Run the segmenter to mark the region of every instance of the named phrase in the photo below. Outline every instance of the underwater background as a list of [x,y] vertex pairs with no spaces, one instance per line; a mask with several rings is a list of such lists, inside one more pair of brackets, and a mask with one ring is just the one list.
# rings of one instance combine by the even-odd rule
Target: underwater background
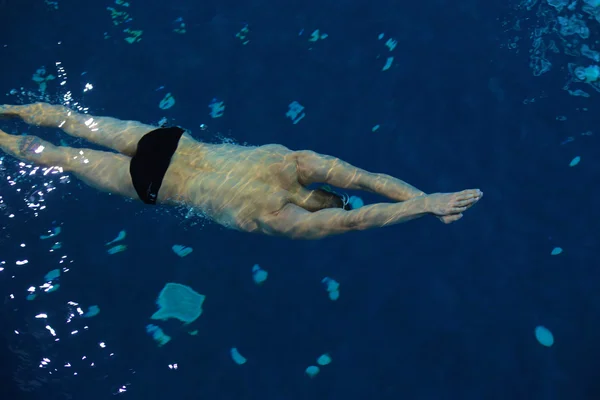
[[[600,86],[593,70],[600,32],[600,6],[593,1],[527,0],[522,2],[347,0],[295,1],[121,1],[0,1],[0,104],[21,104],[42,101],[66,105],[88,114],[184,126],[198,140],[256,145],[272,143],[329,154],[371,171],[391,174],[429,193],[479,187],[486,196],[456,224],[444,225],[431,216],[401,225],[312,241],[295,241],[227,230],[186,208],[154,207],[91,189],[73,177],[29,173],[32,169],[4,153],[0,170],[0,329],[1,399],[164,399],[412,399],[600,399],[600,311],[598,106]],[[151,320],[158,295],[168,281],[186,285],[205,296],[202,315],[192,323]],[[0,128],[9,133],[32,133],[56,144],[101,149],[54,129],[31,127],[15,120],[0,120]],[[148,324],[159,326],[172,340],[161,346],[146,332]],[[125,230],[122,250],[110,255],[107,244]],[[328,295],[325,278],[339,283],[339,299]],[[251,272],[257,263],[269,278],[257,285]],[[382,201],[374,195],[349,191],[369,203]],[[173,250],[174,244],[194,249],[183,258]],[[302,107],[302,119],[289,113],[296,103]],[[47,273],[57,268],[61,273],[48,284]],[[577,79],[576,68],[587,68],[585,79]],[[332,362],[319,365],[321,355],[328,355]]]

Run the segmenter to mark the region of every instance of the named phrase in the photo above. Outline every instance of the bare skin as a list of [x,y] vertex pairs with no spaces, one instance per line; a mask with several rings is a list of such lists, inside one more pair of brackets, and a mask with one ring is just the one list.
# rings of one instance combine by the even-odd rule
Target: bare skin
[[[172,205],[182,204],[199,209],[216,222],[226,227],[243,231],[285,236],[295,239],[316,239],[346,232],[398,224],[429,214],[436,215],[443,223],[452,223],[463,217],[463,212],[480,200],[483,194],[479,189],[465,190],[460,192],[427,194],[404,182],[388,175],[369,172],[353,166],[339,159],[309,151],[292,151],[283,146],[274,144],[255,147],[247,147],[229,144],[210,144],[198,142],[185,133],[179,142],[158,194],[157,203]],[[124,121],[108,117],[97,117],[81,114],[62,106],[38,103],[30,105],[0,106],[0,116],[20,118],[30,125],[59,128],[68,134],[108,148],[116,152],[109,152],[56,146],[32,135],[9,135],[0,129],[0,149],[21,160],[49,167],[59,167],[72,173],[87,184],[98,189],[137,199],[129,171],[129,163],[142,136],[158,127],[134,121]],[[368,191],[387,198],[394,203],[379,203],[348,211],[339,208],[333,196],[324,191],[306,189],[312,183],[324,183],[338,188]]]

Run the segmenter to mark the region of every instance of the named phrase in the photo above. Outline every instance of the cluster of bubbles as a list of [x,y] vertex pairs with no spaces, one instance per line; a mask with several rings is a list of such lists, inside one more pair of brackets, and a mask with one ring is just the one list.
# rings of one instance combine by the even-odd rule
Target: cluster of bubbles
[[[559,62],[558,67],[565,70],[568,74],[564,88],[572,95],[587,97],[591,96],[585,90],[592,89],[600,92],[600,45],[598,34],[600,30],[600,0],[524,0],[516,5],[517,17],[506,20],[504,24],[513,35],[509,40],[507,48],[519,51],[523,47],[522,42],[530,42],[529,53],[531,71],[534,76],[539,76],[548,72],[554,67],[553,62]],[[559,53],[565,55],[571,60],[566,66],[559,64],[565,57],[558,57]],[[580,84],[581,88],[575,91],[570,90],[571,84]]]

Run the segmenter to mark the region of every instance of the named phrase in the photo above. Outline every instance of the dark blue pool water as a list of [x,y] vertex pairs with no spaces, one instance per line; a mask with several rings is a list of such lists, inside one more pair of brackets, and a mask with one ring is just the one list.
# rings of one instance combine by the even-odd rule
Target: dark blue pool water
[[[48,83],[48,100],[59,101],[68,90],[90,113],[157,124],[162,117],[191,130],[196,139],[216,141],[217,134],[253,145],[272,143],[334,155],[369,170],[394,175],[429,193],[480,187],[486,195],[460,222],[447,227],[432,217],[397,226],[314,241],[296,241],[241,233],[184,218],[185,211],[144,205],[96,191],[73,179],[46,198],[47,210],[35,217],[3,175],[0,195],[12,207],[1,216],[0,261],[7,261],[0,275],[0,293],[4,301],[0,323],[8,350],[1,358],[6,375],[3,399],[106,399],[117,396],[133,399],[412,399],[596,399],[600,394],[598,382],[600,279],[598,267],[599,173],[597,117],[598,93],[589,98],[571,97],[563,90],[567,55],[553,55],[555,69],[540,77],[532,77],[527,46],[511,52],[502,45],[509,40],[501,21],[517,17],[508,5],[441,1],[402,3],[387,1],[250,2],[132,1],[127,11],[134,20],[115,27],[107,7],[125,9],[107,1],[85,2],[58,0],[58,10],[42,1],[0,2],[0,96],[14,89],[38,90],[30,76],[43,65],[56,76],[59,61],[69,75],[63,87],[58,79]],[[161,348],[144,332],[159,292],[168,281],[188,285],[206,296],[203,315],[189,328],[171,321],[161,324],[174,339]],[[58,264],[64,254],[73,262],[61,277],[60,290],[31,301],[25,300],[26,289]],[[29,133],[77,147],[91,146],[52,129],[32,128],[13,121],[0,121],[0,128],[10,133]],[[66,323],[68,300],[101,307],[98,317]],[[127,251],[109,256],[104,245],[123,229],[127,231]],[[50,242],[38,239],[51,227],[61,225],[62,250],[49,254]],[[324,352],[334,359],[312,380],[303,373]],[[328,276],[340,282],[340,299],[331,302],[320,280]],[[285,115],[292,100],[305,106],[306,117],[295,125]],[[553,332],[555,344],[546,348],[536,341],[534,329],[541,325]],[[14,377],[45,382],[27,394],[17,389]],[[58,343],[34,316],[43,311],[61,336]],[[213,98],[226,102],[224,117],[211,119],[208,106]],[[270,273],[262,287],[252,282],[251,269],[256,263]],[[193,247],[193,254],[179,259],[170,248],[175,243]],[[124,41],[126,28],[144,30],[139,43]],[[177,99],[174,107],[163,111],[157,106],[168,91]],[[228,353],[235,346],[249,361],[237,366]],[[328,34],[326,39],[308,42],[315,29]],[[248,23],[248,44],[235,36]],[[30,99],[7,94],[0,104]],[[180,17],[186,24],[186,34],[174,33]],[[43,356],[52,360],[50,368],[37,368]],[[392,52],[384,44],[389,37],[399,42]],[[390,70],[381,71],[388,56],[395,57]],[[4,164],[15,170],[16,161],[6,155]],[[379,200],[370,194],[360,194],[368,204]],[[557,245],[565,250],[558,257],[549,254]],[[582,157],[579,166],[568,167],[574,156]],[[85,83],[92,83],[95,89],[83,93]],[[27,258],[30,263],[18,267],[14,262]]]

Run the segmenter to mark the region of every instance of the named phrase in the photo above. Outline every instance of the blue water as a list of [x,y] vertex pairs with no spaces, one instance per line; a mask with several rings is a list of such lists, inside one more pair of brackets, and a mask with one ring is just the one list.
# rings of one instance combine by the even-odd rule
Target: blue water
[[[131,23],[113,26],[105,1],[58,1],[58,11],[41,1],[0,2],[0,95],[24,86],[36,91],[31,75],[42,65],[55,75],[58,60],[69,74],[65,87],[51,81],[46,92],[55,101],[68,90],[92,114],[157,123],[161,117],[189,129],[198,140],[214,140],[217,133],[251,145],[272,143],[334,155],[369,170],[394,175],[429,193],[481,187],[485,198],[458,223],[447,226],[430,217],[402,225],[313,241],[296,241],[230,231],[215,224],[194,224],[179,210],[147,206],[96,191],[76,181],[56,187],[38,217],[25,207],[11,209],[16,218],[1,214],[0,260],[7,260],[0,275],[0,294],[4,300],[0,328],[8,345],[29,355],[31,363],[10,352],[2,353],[5,399],[109,399],[125,384],[126,392],[114,396],[135,399],[375,399],[597,399],[600,394],[598,379],[600,311],[598,150],[598,136],[578,136],[597,125],[598,96],[575,98],[563,91],[565,56],[555,55],[555,69],[541,77],[532,77],[526,46],[516,53],[501,46],[508,40],[500,21],[515,13],[506,4],[438,1],[403,3],[388,1],[249,2],[131,1]],[[185,283],[206,296],[203,315],[193,325],[196,336],[174,321],[162,325],[174,339],[161,348],[144,332],[165,282]],[[25,289],[58,264],[63,254],[73,261],[61,278],[59,290],[28,303],[24,298]],[[53,142],[98,148],[51,129],[31,128],[14,121],[0,121],[0,127],[10,133],[33,133]],[[102,308],[98,317],[66,323],[68,300]],[[18,376],[47,381],[31,393],[9,392],[13,372]],[[329,353],[334,361],[311,380],[303,372],[322,353]],[[38,238],[54,225],[62,225],[60,252],[48,253],[51,243]],[[107,254],[105,244],[125,228],[128,250],[114,255]],[[340,282],[340,299],[332,303],[320,282],[326,275]],[[296,125],[284,116],[292,100],[305,106],[306,117]],[[551,348],[537,343],[534,332],[539,324],[551,329],[555,342]],[[21,197],[2,177],[0,191],[6,203],[18,204]],[[45,311],[62,339],[57,343],[34,315]],[[270,272],[266,284],[257,287],[250,275],[256,262]],[[227,104],[223,118],[210,119],[208,105],[214,97]],[[123,28],[143,29],[142,42],[127,44]],[[171,245],[190,245],[195,251],[184,259],[173,255]],[[174,108],[162,111],[157,105],[168,91],[177,99]],[[228,354],[236,346],[249,362],[238,367]],[[316,28],[330,36],[313,44],[307,39]],[[250,29],[247,46],[234,36],[247,24]],[[184,35],[172,32],[180,16],[188,24]],[[399,44],[391,53],[383,43],[392,36]],[[394,56],[393,68],[381,72],[386,57]],[[37,368],[41,357],[52,359],[51,368]],[[367,204],[381,200],[370,194],[360,194]],[[524,106],[523,99],[543,95],[543,99]],[[558,257],[549,254],[556,245],[566,250]],[[570,169],[568,164],[577,155],[582,164]],[[29,264],[17,268],[14,261],[26,258]],[[83,94],[84,84],[93,83],[94,89]],[[577,140],[560,145],[570,135]],[[14,95],[0,102],[16,102]]]

